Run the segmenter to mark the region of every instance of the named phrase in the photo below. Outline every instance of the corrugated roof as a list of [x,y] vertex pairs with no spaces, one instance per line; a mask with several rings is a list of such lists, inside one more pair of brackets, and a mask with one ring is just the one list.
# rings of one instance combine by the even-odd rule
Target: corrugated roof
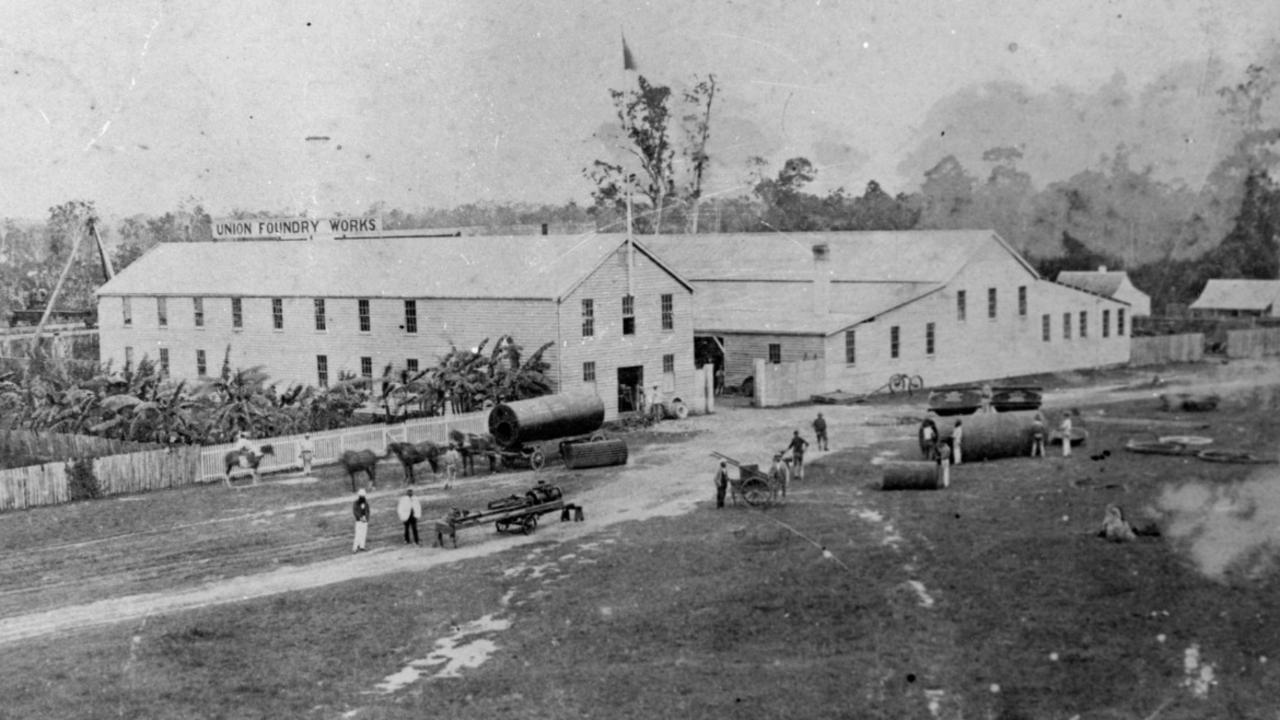
[[[98,295],[184,295],[342,297],[561,298],[625,242],[623,234],[581,236],[384,237],[343,240],[217,242],[213,243],[165,243],[152,249],[99,289]],[[646,252],[643,242],[637,242],[638,251]]]
[[1034,270],[990,230],[930,230],[926,231],[717,234],[644,236],[643,241],[689,280],[807,280],[813,278],[813,245],[826,244],[832,279],[838,281],[944,282],[958,272],[982,244],[995,240],[1013,255],[1034,275]]
[[944,285],[935,283],[835,283],[829,299],[835,312],[821,314],[780,304],[775,294],[765,287],[738,297],[734,302],[709,304],[700,301],[695,305],[694,324],[698,332],[764,332],[776,334],[832,335],[940,289]]
[[1191,309],[1236,310],[1248,310],[1261,311],[1276,304],[1280,299],[1280,281],[1274,280],[1242,279],[1209,279],[1201,294],[1191,305]]
[[1061,271],[1056,278],[1056,282],[1108,297],[1114,297],[1127,277],[1127,273],[1120,271]]

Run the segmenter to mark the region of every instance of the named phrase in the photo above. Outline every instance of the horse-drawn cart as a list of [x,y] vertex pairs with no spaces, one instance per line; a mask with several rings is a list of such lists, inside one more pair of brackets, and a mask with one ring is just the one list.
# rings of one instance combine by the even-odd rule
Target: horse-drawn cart
[[435,528],[438,546],[443,547],[445,535],[452,539],[453,547],[457,547],[456,532],[460,529],[493,523],[497,532],[520,532],[527,535],[536,529],[540,515],[566,510],[567,506],[563,501],[562,491],[559,487],[540,482],[523,495],[512,495],[489,502],[485,510],[475,511],[453,508],[447,516],[436,521]]
[[733,458],[718,452],[711,452],[712,456],[716,457],[733,466],[739,470],[739,478],[728,478],[733,499],[741,497],[748,505],[755,507],[768,506],[777,500],[780,494],[785,496],[785,480],[772,477],[767,473],[760,471],[757,464],[744,464]]

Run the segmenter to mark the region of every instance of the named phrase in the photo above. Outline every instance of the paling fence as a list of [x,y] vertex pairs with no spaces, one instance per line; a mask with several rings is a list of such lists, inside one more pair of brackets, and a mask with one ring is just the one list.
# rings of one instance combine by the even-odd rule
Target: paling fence
[[[233,444],[203,447],[181,446],[93,458],[93,469],[100,493],[109,496],[178,487],[223,479],[225,454]],[[315,448],[314,465],[336,462],[343,451],[369,449],[383,456],[390,441],[447,443],[450,430],[468,433],[487,433],[488,411],[450,417],[418,419],[395,425],[361,426],[311,434]],[[0,471],[0,511],[63,503],[70,501],[69,466],[62,461]],[[268,455],[259,466],[260,472],[291,470],[298,467],[298,447],[302,434],[281,437],[256,439],[257,444],[272,444],[275,455]],[[87,438],[82,446],[85,450],[103,447]],[[67,453],[71,457],[93,456],[93,452]]]
[[1280,354],[1280,328],[1260,328],[1256,329],[1229,330],[1226,334],[1226,355],[1231,358],[1256,358]]
[[1205,336],[1201,333],[1187,333],[1183,334],[1137,337],[1131,338],[1130,366],[1152,365],[1173,362],[1195,362],[1203,359]]
[[[337,462],[342,453],[348,450],[371,450],[380,455],[386,454],[386,445],[391,442],[424,442],[447,443],[450,430],[457,430],[466,433],[488,433],[488,410],[480,412],[445,417],[414,419],[402,424],[367,426],[312,433],[311,438],[314,445],[313,466]],[[255,439],[256,444],[270,444],[274,452],[262,460],[258,470],[264,473],[296,469],[300,466],[298,448],[304,436],[299,434],[275,438]],[[223,478],[225,473],[225,455],[233,448],[233,444],[203,447],[196,482],[206,482]]]
[[14,429],[0,429],[0,453],[12,456],[52,459],[63,459],[124,453],[161,447],[155,444],[141,443],[86,435]]

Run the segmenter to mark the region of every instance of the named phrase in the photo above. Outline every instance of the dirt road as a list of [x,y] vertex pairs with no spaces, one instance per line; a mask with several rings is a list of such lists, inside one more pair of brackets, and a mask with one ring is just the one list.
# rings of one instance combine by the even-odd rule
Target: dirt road
[[[463,545],[456,549],[391,547],[335,558],[332,544],[298,540],[292,550],[302,564],[206,582],[187,565],[202,561],[184,559],[196,544],[248,533],[268,515],[290,512],[346,518],[348,497],[295,505],[276,512],[245,512],[208,521],[200,533],[167,534],[162,554],[130,558],[139,567],[164,564],[173,582],[157,592],[130,593],[128,580],[112,578],[113,567],[104,567],[90,577],[60,577],[55,580],[70,585],[96,583],[98,601],[63,605],[38,612],[11,612],[0,620],[0,644],[113,623],[140,621],[148,616],[234,602],[393,573],[414,572],[437,573],[446,565],[488,555],[535,542],[578,540],[616,523],[685,514],[711,499],[714,461],[709,455],[714,449],[745,461],[767,465],[771,453],[784,447],[794,428],[811,437],[810,422],[819,410],[828,418],[833,449],[915,436],[916,426],[909,420],[924,413],[923,397],[913,404],[800,407],[764,411],[724,407],[716,414],[663,423],[658,431],[692,437],[684,442],[654,443],[634,451],[627,467],[608,470],[608,480],[570,499],[588,509],[585,523],[547,523],[531,536],[495,536],[478,529],[462,537]],[[1272,362],[1251,361],[1163,378],[1161,385],[1142,386],[1153,374],[1136,372],[1105,384],[1056,390],[1047,397],[1050,408],[1087,403],[1128,400],[1164,392],[1194,391],[1245,392],[1260,385],[1280,381],[1280,366]],[[532,473],[508,473],[475,481],[482,491],[491,485],[496,495],[533,482]],[[446,501],[438,486],[427,486],[422,499],[427,503]],[[42,547],[45,552],[76,553],[74,542]],[[237,567],[237,556],[218,558],[227,568]],[[246,546],[237,553],[263,553],[272,549]],[[376,492],[375,499],[396,495],[399,488]],[[149,497],[127,499],[145,508]],[[812,453],[811,462],[821,462],[822,453]],[[128,547],[127,535],[116,540]]]

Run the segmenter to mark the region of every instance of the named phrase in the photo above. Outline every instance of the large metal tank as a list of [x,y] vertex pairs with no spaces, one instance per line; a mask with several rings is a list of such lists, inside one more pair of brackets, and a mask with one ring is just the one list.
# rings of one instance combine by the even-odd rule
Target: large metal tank
[[605,410],[603,400],[595,394],[556,394],[541,397],[499,404],[492,409],[489,418],[489,431],[497,444],[510,451],[519,448],[522,444],[589,434],[603,426]]

